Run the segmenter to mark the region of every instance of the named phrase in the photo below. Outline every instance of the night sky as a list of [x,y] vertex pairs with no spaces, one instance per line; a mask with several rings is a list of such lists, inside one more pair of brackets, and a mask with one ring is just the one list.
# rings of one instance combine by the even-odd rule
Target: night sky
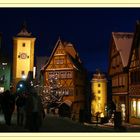
[[55,44],[59,37],[60,37],[62,41],[66,41],[70,42],[74,44],[85,67],[86,67],[88,71],[94,71],[98,68],[106,73],[108,65],[108,59],[109,47],[111,39],[111,32],[134,32],[135,30],[136,20],[140,20],[140,9],[125,8],[119,9],[121,8],[14,8],[8,9],[4,8],[0,8],[0,31],[3,35],[3,39],[4,47],[8,48],[10,56],[12,53],[12,46],[13,44],[12,39],[20,30],[22,24],[25,20],[29,31],[33,33],[31,34],[36,37],[35,54],[39,56],[49,56]]

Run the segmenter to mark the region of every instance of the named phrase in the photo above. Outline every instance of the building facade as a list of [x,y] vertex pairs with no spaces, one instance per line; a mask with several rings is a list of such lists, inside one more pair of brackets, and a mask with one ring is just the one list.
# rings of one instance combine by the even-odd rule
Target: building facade
[[23,25],[20,32],[13,38],[13,70],[12,81],[15,88],[17,84],[20,80],[25,79],[27,78],[28,74],[29,71],[33,71],[34,63],[34,47],[36,38],[31,35],[32,34],[27,31],[27,28],[25,24],[23,24]]
[[85,71],[83,67],[82,63],[77,52],[74,47],[73,44],[65,42],[62,42],[59,38],[47,63],[42,69],[45,84],[48,86],[48,78],[49,80],[52,76],[56,75],[59,81],[59,83],[61,87],[59,90],[61,90],[62,93],[64,93],[63,102],[67,102],[65,101],[71,102],[71,114],[75,119],[79,119],[79,114],[80,110],[83,110],[85,106]]
[[111,78],[112,84],[112,99],[116,106],[116,111],[120,111],[122,115],[122,120],[126,122],[130,121],[129,120],[129,87],[128,70],[127,68],[129,60],[132,45],[133,37],[133,33],[115,32],[113,32],[112,35],[110,48],[109,59],[109,66],[108,73]]
[[129,122],[133,124],[140,124],[140,40],[139,42],[140,38],[140,22],[137,22],[136,26],[136,30],[134,34],[134,38],[131,51],[129,62],[128,69],[129,67]]
[[106,110],[107,104],[107,80],[105,76],[105,74],[104,74],[99,71],[97,71],[93,76],[91,83],[91,86],[92,90],[91,88],[92,93],[91,108],[92,120],[96,119],[97,114],[98,112],[98,117],[105,117],[107,114]]
[[8,90],[10,89],[11,77],[11,64],[9,60],[9,56],[6,50],[6,46],[3,46],[2,39],[2,34],[0,34],[0,93],[5,92],[3,91]]

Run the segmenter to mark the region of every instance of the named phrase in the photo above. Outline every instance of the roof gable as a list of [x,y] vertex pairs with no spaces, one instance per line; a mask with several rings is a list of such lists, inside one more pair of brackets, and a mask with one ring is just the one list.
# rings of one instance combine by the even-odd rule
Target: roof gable
[[47,64],[41,69],[44,70],[45,70],[51,62],[51,61],[53,57],[53,56],[62,55],[67,55],[67,57],[72,64],[74,69],[75,68],[78,69],[78,70],[82,68],[82,65],[79,57],[77,52],[76,51],[74,47],[71,43],[66,43],[65,41],[63,44],[59,38],[55,46],[49,59]]
[[112,34],[115,44],[116,48],[120,55],[122,61],[123,67],[126,67],[128,64],[130,53],[132,45],[133,37],[134,34],[132,33],[116,32],[113,32]]
[[133,61],[134,57],[133,59],[134,56],[136,60],[137,59],[139,63],[140,57],[140,23],[138,20],[136,23],[136,27],[134,35],[134,37],[131,50],[131,54],[130,55],[128,67],[130,67],[131,61]]

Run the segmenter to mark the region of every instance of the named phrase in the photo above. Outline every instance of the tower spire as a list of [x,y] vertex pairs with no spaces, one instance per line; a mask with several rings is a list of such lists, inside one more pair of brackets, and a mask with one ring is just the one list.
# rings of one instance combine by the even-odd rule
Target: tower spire
[[27,31],[27,26],[26,21],[24,21],[21,26],[21,30],[17,35],[17,36],[26,37],[30,37],[31,35],[31,33]]

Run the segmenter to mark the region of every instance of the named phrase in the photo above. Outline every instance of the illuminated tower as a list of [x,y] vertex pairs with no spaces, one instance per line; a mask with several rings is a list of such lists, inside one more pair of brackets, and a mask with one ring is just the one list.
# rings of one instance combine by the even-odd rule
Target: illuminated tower
[[21,30],[13,39],[13,83],[15,87],[16,85],[20,80],[25,79],[26,79],[27,76],[29,71],[33,71],[34,63],[34,46],[36,38],[31,35],[32,34],[27,31],[27,29],[25,22],[22,26]]
[[103,117],[106,116],[105,109],[105,108],[107,104],[107,80],[104,74],[99,71],[97,71],[97,73],[93,75],[93,78],[91,82],[92,94],[91,108],[91,112],[92,116],[96,116],[98,113],[99,117]]

